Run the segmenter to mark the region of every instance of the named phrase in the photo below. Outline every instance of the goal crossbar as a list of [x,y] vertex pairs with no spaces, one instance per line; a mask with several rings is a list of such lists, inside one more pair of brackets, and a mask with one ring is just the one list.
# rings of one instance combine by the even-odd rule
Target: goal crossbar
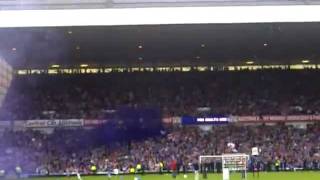
[[221,161],[223,157],[246,157],[248,161],[250,156],[246,154],[223,154],[221,155],[203,155],[199,156],[199,164],[201,164],[202,158],[221,158]]

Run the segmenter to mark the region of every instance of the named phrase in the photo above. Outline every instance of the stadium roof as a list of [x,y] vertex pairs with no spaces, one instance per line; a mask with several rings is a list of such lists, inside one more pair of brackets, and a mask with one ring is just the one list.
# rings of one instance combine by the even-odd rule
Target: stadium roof
[[227,64],[243,64],[251,61],[257,64],[292,64],[307,60],[311,63],[320,64],[320,23],[267,23],[262,24],[229,24],[173,25],[127,26],[73,27],[22,28],[12,28],[0,29],[0,53],[14,68],[47,67],[55,64],[63,66],[73,66],[81,64],[125,66],[147,65],[151,66],[170,65]]
[[202,6],[200,7],[209,6],[251,6],[274,5],[315,5],[320,4],[319,0],[76,0],[78,1],[70,0],[8,0],[0,0],[0,10],[17,10],[44,9],[82,9],[121,8],[153,7],[191,7]]

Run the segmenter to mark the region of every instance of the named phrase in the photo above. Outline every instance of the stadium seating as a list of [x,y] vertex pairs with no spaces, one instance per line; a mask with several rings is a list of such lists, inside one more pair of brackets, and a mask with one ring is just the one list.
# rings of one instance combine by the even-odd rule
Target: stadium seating
[[105,115],[105,110],[114,109],[124,105],[129,106],[157,106],[161,109],[163,116],[188,115],[195,114],[198,107],[209,107],[212,114],[241,115],[252,115],[319,114],[319,87],[314,85],[320,81],[316,71],[268,71],[264,70],[259,72],[217,72],[169,73],[119,73],[103,75],[92,75],[52,76],[48,75],[20,76],[15,78],[0,114],[0,120],[19,120],[56,118],[61,119],[76,118],[103,119]]

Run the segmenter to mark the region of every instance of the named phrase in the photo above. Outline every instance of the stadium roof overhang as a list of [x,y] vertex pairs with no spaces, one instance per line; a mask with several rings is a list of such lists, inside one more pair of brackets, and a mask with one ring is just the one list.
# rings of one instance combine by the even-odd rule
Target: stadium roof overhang
[[78,66],[82,64],[94,65],[131,66],[143,66],[216,64],[243,64],[247,63],[262,64],[290,64],[301,63],[303,59],[313,63],[320,64],[320,23],[260,23],[258,24],[205,24],[183,25],[160,25],[138,26],[101,26],[79,27],[11,28],[0,29],[0,52],[15,68],[34,67],[47,67],[55,64],[62,66]]
[[164,64],[212,64],[223,63],[239,64],[249,62],[264,64],[295,63],[307,60],[318,64],[320,59],[318,47],[320,47],[320,23],[320,6],[314,5],[303,5],[293,6],[286,5],[282,6],[240,6],[206,7],[164,7],[142,8],[92,9],[46,10],[12,10],[0,11],[0,54],[4,57],[16,68],[31,67],[47,67],[53,65],[103,64],[112,65],[156,65],[160,66]]

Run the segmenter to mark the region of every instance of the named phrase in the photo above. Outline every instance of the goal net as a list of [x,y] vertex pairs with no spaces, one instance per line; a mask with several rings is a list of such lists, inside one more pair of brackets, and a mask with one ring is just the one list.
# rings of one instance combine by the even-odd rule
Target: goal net
[[230,172],[240,172],[242,177],[242,179],[247,179],[247,172],[249,157],[249,155],[245,154],[224,154],[222,155],[204,155],[199,157],[199,163],[200,171],[206,179],[206,177],[208,172],[222,172],[222,179],[225,180],[230,180]]

